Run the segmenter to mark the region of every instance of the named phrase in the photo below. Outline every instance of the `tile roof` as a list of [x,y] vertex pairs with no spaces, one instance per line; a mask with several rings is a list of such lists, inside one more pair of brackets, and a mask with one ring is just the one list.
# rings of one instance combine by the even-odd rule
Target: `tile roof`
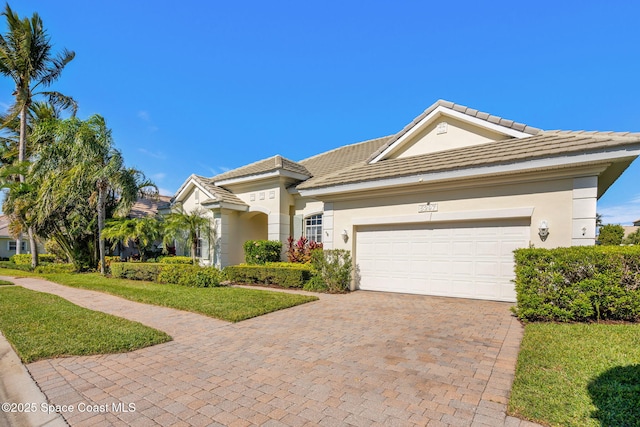
[[302,165],[310,172],[315,179],[335,172],[358,163],[364,162],[370,155],[373,152],[388,141],[393,136],[387,136],[341,147],[310,157],[299,162]]
[[279,155],[275,155],[275,156],[226,172],[211,178],[215,182],[224,181],[224,180],[247,177],[254,175],[258,175],[279,170],[283,170],[297,173],[311,177],[311,173],[306,168],[300,164],[291,160],[285,158]]
[[370,164],[365,162],[361,162],[328,175],[311,178],[296,187],[301,190],[385,179],[483,166],[505,164],[534,159],[604,151],[613,148],[640,144],[640,134],[597,132],[539,131],[539,133],[530,137],[509,139],[473,146],[403,158],[389,159]]
[[542,130],[523,124],[519,123],[483,112],[458,104],[453,103],[445,100],[438,100],[415,118],[399,132],[391,137],[386,143],[377,150],[371,154],[367,160],[372,160],[408,132],[421,121],[439,107],[445,107],[466,115],[509,128],[525,133],[533,135],[537,134]]
[[214,184],[214,178],[207,178],[200,176],[196,175],[192,175],[191,178],[193,179],[208,191],[214,198],[213,200],[202,201],[205,202],[221,202],[245,206],[249,206],[235,195],[227,190]]
[[171,196],[165,196],[159,195],[157,199],[152,197],[139,198],[134,204],[128,216],[130,218],[140,218],[148,216],[154,216],[158,213],[158,209],[161,209],[170,203],[171,199]]

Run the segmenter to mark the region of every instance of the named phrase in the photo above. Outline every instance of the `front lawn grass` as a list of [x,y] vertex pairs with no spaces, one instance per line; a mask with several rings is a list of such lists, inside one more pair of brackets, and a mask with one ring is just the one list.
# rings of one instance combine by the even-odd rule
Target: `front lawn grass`
[[197,313],[227,321],[236,322],[319,299],[314,296],[232,287],[194,288],[168,284],[161,284],[153,282],[108,278],[96,273],[74,274],[65,273],[44,275],[48,280],[68,286],[104,292],[137,302],[168,307]]
[[165,333],[131,321],[77,306],[64,299],[54,295],[33,291],[17,286],[0,287],[0,329],[25,364],[41,359],[61,356],[103,354],[126,352],[169,341],[171,337]]
[[531,323],[526,325],[517,365],[509,406],[509,414],[554,426],[640,426],[640,324],[577,324]]

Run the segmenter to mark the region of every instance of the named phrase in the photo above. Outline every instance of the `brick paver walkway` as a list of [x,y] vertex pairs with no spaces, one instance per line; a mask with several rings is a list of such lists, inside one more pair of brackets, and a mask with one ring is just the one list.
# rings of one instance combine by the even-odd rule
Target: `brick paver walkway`
[[125,425],[130,426],[246,426],[250,425],[283,426],[405,425],[436,426],[532,426],[536,424],[504,416],[522,332],[521,325],[511,316],[506,303],[358,291],[347,295],[322,295],[319,301],[233,324],[195,314],[131,302],[114,296],[57,285],[43,280],[26,278],[13,280],[26,288],[56,294],[82,306],[134,320],[169,333],[174,341],[125,354],[60,358],[32,363],[26,366],[52,405],[71,405],[76,410],[62,414],[71,426]]

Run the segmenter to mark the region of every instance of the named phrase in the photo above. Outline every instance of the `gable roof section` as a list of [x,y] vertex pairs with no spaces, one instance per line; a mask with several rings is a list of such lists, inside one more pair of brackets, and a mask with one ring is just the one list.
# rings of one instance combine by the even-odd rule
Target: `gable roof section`
[[479,126],[488,127],[499,132],[506,133],[514,137],[520,138],[538,134],[541,130],[524,124],[516,122],[473,109],[462,105],[443,100],[438,100],[414,119],[400,131],[391,137],[385,144],[380,147],[368,157],[367,162],[374,163],[384,159],[384,154],[388,153],[401,143],[407,136],[420,127],[425,125],[425,119],[433,120],[441,114],[453,116],[463,120],[470,121]]
[[194,186],[200,188],[204,193],[205,199],[202,203],[228,203],[226,204],[248,207],[248,205],[235,195],[227,190],[214,184],[213,179],[192,174],[181,186],[172,200],[172,202],[179,201],[183,194],[186,194],[186,191]]
[[510,139],[479,145],[403,158],[390,159],[374,163],[361,163],[322,177],[309,179],[297,186],[298,190],[309,190],[397,178],[490,166],[506,165],[539,159],[552,158],[563,158],[585,154],[602,152],[629,147],[636,150],[640,149],[640,134],[592,132],[540,131],[537,135],[521,139]]
[[214,184],[213,179],[203,177],[196,175],[192,175],[195,181],[199,183],[205,189],[209,196],[209,200],[204,200],[200,203],[225,203],[243,206],[249,206],[235,195],[227,190]]
[[279,155],[277,155],[221,174],[210,179],[216,183],[221,183],[243,178],[256,178],[262,175],[280,171],[289,172],[301,179],[305,179],[310,177],[311,173],[301,164],[285,158]]
[[314,180],[351,166],[358,163],[362,163],[376,150],[386,143],[393,136],[387,136],[341,147],[310,157],[299,162],[302,165],[312,174]]

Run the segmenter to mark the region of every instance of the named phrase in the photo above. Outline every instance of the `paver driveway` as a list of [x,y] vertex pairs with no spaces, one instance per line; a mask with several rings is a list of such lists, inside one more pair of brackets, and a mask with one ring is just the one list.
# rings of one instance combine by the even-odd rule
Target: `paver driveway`
[[[40,279],[15,279],[18,284],[28,288],[57,294],[79,305],[135,320],[169,333],[175,341],[125,354],[60,358],[32,363],[26,367],[53,405],[73,405],[77,411],[63,414],[70,425],[193,426],[222,425],[228,426],[377,425],[530,425],[517,419],[504,416],[522,330],[520,325],[509,313],[509,304],[504,303],[358,291],[347,295],[322,295],[318,301],[233,324],[190,313],[136,303],[100,293],[64,287]],[[78,407],[95,409],[79,413]]]

